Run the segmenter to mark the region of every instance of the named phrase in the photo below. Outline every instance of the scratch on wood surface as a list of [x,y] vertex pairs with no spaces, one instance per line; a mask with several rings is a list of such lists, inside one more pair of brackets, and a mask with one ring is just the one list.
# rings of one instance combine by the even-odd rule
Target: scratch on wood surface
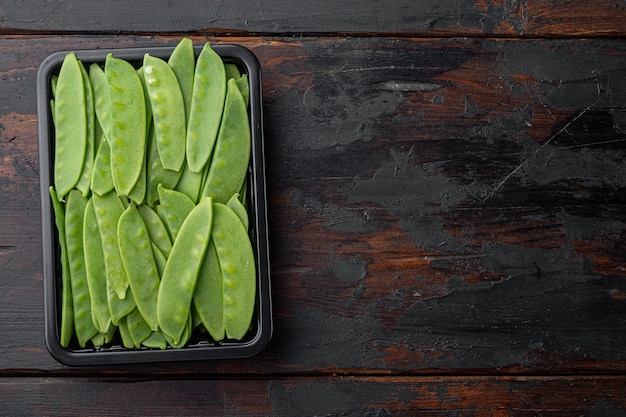
[[[590,110],[601,100],[599,96],[594,102],[585,108],[548,139],[537,149],[533,153],[533,155],[537,155],[558,136],[562,133],[567,131],[568,128]],[[492,197],[501,188],[519,171],[526,165],[529,163],[529,159],[527,158],[516,167],[495,186],[491,190],[483,199],[483,202]]]

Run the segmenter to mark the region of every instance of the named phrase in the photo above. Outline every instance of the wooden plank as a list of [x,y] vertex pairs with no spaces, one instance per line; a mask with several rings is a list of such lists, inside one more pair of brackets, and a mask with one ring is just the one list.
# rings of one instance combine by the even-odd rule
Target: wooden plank
[[[336,372],[451,373],[463,370],[518,373],[617,372],[626,370],[625,222],[626,88],[626,46],[610,39],[534,41],[462,39],[288,38],[215,38],[211,41],[243,43],[255,53],[262,64],[275,323],[275,335],[267,351],[252,360],[112,367],[122,372],[185,373],[331,373]],[[0,185],[0,371],[63,369],[47,352],[44,345],[35,100],[36,67],[48,54],[58,50],[114,47],[174,45],[178,37],[18,37],[0,39]]]
[[477,416],[568,416],[577,415],[600,416],[622,416],[626,414],[626,400],[623,394],[624,377],[564,377],[556,379],[539,378],[431,377],[330,377],[319,378],[302,377],[298,378],[201,380],[195,379],[151,380],[130,380],[91,378],[0,378],[0,405],[5,414],[17,417],[31,415],[62,416],[66,417],[96,414],[100,416],[134,415],[227,416],[260,416],[289,417],[320,415],[356,415],[431,416],[468,415]]
[[30,31],[45,31],[105,33],[117,32],[132,33],[194,32],[198,33],[305,34],[321,33],[360,34],[402,34],[406,36],[474,35],[557,36],[567,35],[600,36],[624,34],[623,23],[626,11],[620,2],[599,0],[592,1],[578,0],[574,1],[562,0],[547,2],[535,0],[508,2],[501,0],[486,0],[422,1],[418,4],[410,0],[394,0],[386,2],[365,2],[354,0],[339,2],[328,0],[286,2],[282,1],[255,1],[223,2],[196,0],[185,2],[184,7],[175,2],[161,2],[156,6],[151,1],[119,2],[113,7],[102,1],[77,2],[65,0],[52,3],[29,0],[18,2],[4,2],[0,11],[0,32],[11,33]]

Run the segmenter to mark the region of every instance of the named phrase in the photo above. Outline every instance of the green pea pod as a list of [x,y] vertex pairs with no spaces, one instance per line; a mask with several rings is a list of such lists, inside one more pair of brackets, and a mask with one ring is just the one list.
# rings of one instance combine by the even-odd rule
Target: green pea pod
[[249,98],[250,90],[248,76],[245,74],[240,77],[241,78],[236,79],[236,83],[241,93],[243,98],[246,105],[246,108],[249,104]]
[[168,231],[160,216],[156,212],[155,210],[146,205],[138,205],[138,210],[146,227],[151,240],[167,258],[171,250],[172,244]]
[[82,172],[76,187],[82,192],[83,196],[87,197],[91,189],[92,173],[96,148],[96,122],[94,106],[94,100],[92,86],[89,79],[89,76],[83,64],[79,61],[85,95],[85,108],[87,121],[86,128],[86,145],[84,161]]
[[195,71],[191,107],[187,129],[186,148],[187,159],[190,169],[195,172],[200,172],[207,163],[212,152],[220,126],[226,92],[226,79],[224,65],[222,59],[210,46],[207,41],[198,57]]
[[101,140],[98,147],[95,158],[92,175],[92,191],[100,195],[103,195],[108,193],[114,189],[113,179],[111,169],[110,152],[109,143],[105,140]]
[[126,348],[131,349],[135,347],[134,339],[132,337],[129,331],[127,321],[127,316],[123,316],[119,321],[119,326],[118,326],[120,334],[122,341],[122,345]]
[[58,81],[58,76],[57,74],[53,74],[50,78],[50,82],[52,97],[55,97],[56,95],[56,89]]
[[60,201],[75,187],[79,180],[83,170],[87,145],[87,117],[85,92],[80,64],[74,53],[68,53],[65,57],[60,70],[56,87],[55,106],[55,146],[54,169],[54,185]]
[[193,306],[202,323],[211,336],[216,341],[221,341],[225,336],[223,314],[223,288],[222,277],[218,259],[213,240],[211,239],[208,246],[199,272],[193,299]]
[[248,229],[249,223],[248,214],[246,209],[243,205],[239,198],[239,194],[234,194],[229,200],[226,205],[236,213],[238,217],[241,221],[245,228]]
[[156,305],[160,279],[152,249],[151,240],[146,227],[135,205],[129,205],[119,219],[118,230],[119,249],[128,278],[131,290],[138,310],[153,332],[158,330],[158,324],[156,310]]
[[131,201],[138,205],[143,204],[146,198],[147,182],[147,153],[146,155],[146,159],[143,163],[139,178],[133,187],[128,196]]
[[173,245],[172,250],[165,266],[159,289],[157,303],[157,314],[159,326],[166,337],[170,338],[174,344],[179,343],[190,316],[189,312],[198,275],[208,244],[212,223],[213,204],[210,198],[205,198],[187,216]]
[[175,189],[185,194],[193,201],[197,203],[199,199],[204,175],[204,172],[194,172],[190,169],[188,164],[184,163],[182,170],[182,174],[178,183],[176,184]]
[[231,196],[240,190],[247,173],[251,149],[251,134],[246,105],[234,79],[229,79],[228,88],[222,121],[214,152],[204,186],[203,195],[213,197],[214,201],[220,203],[226,203]]
[[233,63],[226,63],[224,64],[226,79],[228,80],[232,78],[234,79],[238,79],[242,76],[237,65]]
[[96,194],[92,197],[98,225],[100,231],[104,256],[107,280],[111,288],[120,299],[125,299],[129,283],[120,253],[119,249],[117,233],[117,227],[120,217],[124,211],[124,206],[119,197],[111,192],[101,196]]
[[185,104],[185,108],[186,120],[188,120],[190,111],[193,91],[194,72],[195,62],[195,54],[192,41],[188,38],[183,38],[177,45],[173,51],[168,61],[168,63],[174,72],[179,83]]
[[160,185],[158,189],[159,198],[163,212],[165,216],[165,223],[170,233],[172,241],[174,242],[186,218],[196,205],[186,194],[173,190],[167,189]]
[[145,54],[144,59],[144,72],[145,82],[153,113],[155,138],[162,164],[167,169],[179,171],[184,163],[185,153],[186,121],[184,101],[181,89],[175,74],[170,66],[162,59]]
[[134,67],[128,62],[122,59],[116,58],[110,53],[105,60],[105,72],[110,101],[111,117],[111,136],[109,140],[111,155],[111,163],[113,178],[116,190],[119,195],[127,196],[138,180],[143,166],[147,139],[145,98],[142,83]]
[[85,255],[83,243],[83,232],[84,216],[87,203],[87,199],[83,196],[79,190],[73,189],[68,195],[65,220],[66,240],[72,290],[75,332],[80,346],[85,347],[87,343],[98,331],[94,325],[92,318],[91,303],[87,278],[87,273],[85,265]]
[[149,152],[147,166],[147,191],[146,189],[147,202],[150,206],[154,206],[159,199],[157,187],[161,183],[165,188],[174,189],[181,177],[182,171],[175,171],[164,168],[160,159],[156,142],[154,135],[154,130],[152,129],[150,134],[149,145]]
[[111,110],[109,93],[105,73],[101,66],[96,63],[94,63],[89,66],[89,77],[92,85],[94,100],[94,107],[96,118],[103,131],[103,136],[106,141],[111,137]]
[[190,339],[193,328],[192,317],[189,315],[182,334],[179,340],[175,340],[169,336],[164,332],[163,335],[168,343],[172,348],[179,349],[184,347]]
[[58,198],[56,191],[52,185],[49,189],[55,216],[55,222],[57,229],[60,248],[61,268],[61,319],[59,341],[61,346],[66,347],[68,346],[74,334],[73,300],[72,296],[70,276],[70,271],[67,250],[65,228],[65,216],[64,205]]
[[152,332],[141,344],[147,347],[155,349],[159,349],[163,350],[167,348],[167,342],[165,338],[161,332],[157,331],[158,332]]
[[143,316],[138,309],[135,309],[126,316],[126,320],[127,330],[133,342],[134,348],[139,348],[144,340],[150,336],[152,332],[151,328],[145,320]]
[[152,121],[152,110],[145,79],[145,75],[144,68],[142,67],[136,71],[139,77],[144,91],[144,98],[146,109],[146,128],[148,131],[151,127]]
[[214,213],[211,237],[214,243],[221,271],[223,286],[223,309],[224,327],[227,337],[233,339],[242,339],[249,330],[254,310],[256,293],[256,270],[252,246],[247,231],[235,212],[225,205],[218,203],[213,203],[213,209]]
[[160,277],[162,276],[167,260],[166,256],[163,253],[156,245],[153,241],[152,243],[152,250],[159,276]]
[[83,242],[85,254],[85,264],[87,275],[87,281],[91,303],[92,320],[99,333],[104,333],[108,332],[111,326],[111,317],[107,297],[105,265],[101,239],[94,208],[93,199],[90,198],[85,209],[83,233]]

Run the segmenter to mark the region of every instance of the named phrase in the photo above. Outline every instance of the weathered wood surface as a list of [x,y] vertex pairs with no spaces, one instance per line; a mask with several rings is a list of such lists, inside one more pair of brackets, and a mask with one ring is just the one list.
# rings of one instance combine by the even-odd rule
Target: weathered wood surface
[[131,2],[75,1],[66,0],[51,2],[29,1],[5,1],[0,7],[0,33],[13,33],[20,31],[111,33],[154,33],[171,32],[175,33],[268,34],[371,34],[415,36],[450,35],[563,36],[623,36],[623,23],[626,18],[626,5],[621,0],[556,0],[552,1],[532,0],[406,0],[374,1],[348,0],[339,2],[332,0],[265,1],[253,0],[235,1],[197,0],[181,2],[140,0]]
[[[607,40],[518,41],[467,39],[436,40],[361,38],[318,38],[296,39],[224,38],[215,41],[244,44],[256,54],[262,64],[275,330],[269,349],[254,359],[243,361],[122,366],[119,371],[206,373],[349,373],[498,372],[502,373],[623,372],[626,368],[625,192],[626,110],[626,47],[623,42]],[[111,37],[77,37],[17,37],[0,40],[1,97],[0,116],[0,213],[0,369],[5,372],[64,369],[47,352],[44,341],[35,76],[39,63],[54,50],[175,44],[179,38]]]
[[547,378],[496,378],[476,377],[454,378],[343,377],[254,379],[236,379],[228,378],[217,380],[176,379],[172,380],[77,378],[38,378],[0,379],[0,404],[4,414],[15,417],[37,415],[72,417],[88,415],[109,416],[129,415],[176,416],[255,416],[293,417],[319,415],[332,416],[434,416],[469,415],[482,417],[531,416],[623,416],[626,403],[623,393],[623,387],[626,381],[623,377],[571,377],[558,381]]

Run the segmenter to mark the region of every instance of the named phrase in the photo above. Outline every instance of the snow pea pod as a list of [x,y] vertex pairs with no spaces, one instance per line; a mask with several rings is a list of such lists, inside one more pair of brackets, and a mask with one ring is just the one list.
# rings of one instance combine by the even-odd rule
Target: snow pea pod
[[249,224],[248,214],[246,209],[243,205],[239,198],[239,194],[234,194],[229,200],[226,205],[237,214],[238,217],[246,229],[247,231]]
[[204,198],[187,216],[173,245],[172,250],[165,266],[158,293],[157,308],[158,323],[165,336],[170,338],[173,344],[178,344],[190,318],[190,308],[200,267],[205,254],[211,232],[213,207],[211,198]]
[[181,89],[175,74],[171,67],[162,59],[146,54],[143,61],[145,83],[152,108],[155,137],[161,161],[164,168],[172,170],[179,171],[184,163],[185,155],[186,121],[184,101]]
[[65,220],[66,240],[73,300],[74,322],[76,336],[81,347],[85,347],[87,342],[98,333],[92,319],[91,304],[85,264],[85,256],[83,242],[83,232],[84,216],[87,203],[87,199],[83,196],[79,190],[73,189],[68,195]]
[[154,209],[146,205],[138,205],[138,210],[147,229],[149,236],[152,241],[166,257],[169,256],[170,250],[171,252],[172,243],[170,239],[168,231],[160,216],[156,212]]
[[111,315],[109,309],[107,298],[106,279],[105,265],[101,239],[94,208],[93,199],[89,199],[85,209],[83,233],[83,243],[85,254],[85,263],[87,275],[87,281],[91,303],[92,320],[97,329],[100,333],[104,333],[108,332],[111,325]]
[[91,188],[92,173],[96,148],[96,125],[93,93],[92,86],[89,80],[89,76],[83,64],[79,61],[85,95],[85,109],[87,121],[86,126],[86,145],[85,154],[82,172],[76,187],[82,192],[83,196],[87,197]]
[[195,64],[195,54],[192,41],[188,38],[183,38],[177,45],[173,51],[168,61],[168,63],[174,72],[178,81],[183,96],[185,107],[186,120],[188,120],[191,106],[191,102],[193,91],[194,74]]
[[159,349],[163,350],[167,348],[167,342],[165,338],[161,332],[157,331],[158,332],[152,332],[142,343],[142,345],[148,347],[148,348]]
[[175,190],[171,190],[159,185],[158,190],[159,198],[165,218],[165,223],[170,233],[171,240],[174,242],[186,218],[196,205],[186,194],[179,192]]
[[218,259],[213,240],[211,239],[208,246],[199,272],[193,299],[193,306],[202,323],[211,336],[216,341],[220,341],[224,338],[223,303],[223,288],[222,277]]
[[129,205],[119,218],[118,227],[118,232],[119,249],[128,278],[130,286],[137,308],[152,331],[158,331],[156,305],[160,279],[152,249],[152,245],[148,231],[135,205]]
[[223,312],[224,328],[228,338],[239,339],[244,337],[250,326],[254,310],[256,291],[256,270],[251,243],[246,230],[237,215],[228,206],[218,203],[213,203],[213,209],[214,213],[211,237],[214,242],[222,276],[223,288]]
[[61,319],[59,340],[61,346],[66,347],[68,346],[74,334],[73,300],[71,291],[70,272],[68,261],[65,228],[65,212],[63,203],[61,203],[53,186],[49,186],[49,191],[55,216],[55,222],[57,229],[60,249],[61,267]]
[[153,207],[159,198],[157,188],[160,183],[166,188],[170,189],[174,189],[180,179],[182,171],[175,171],[164,168],[161,162],[156,141],[154,137],[154,129],[151,129],[149,141],[149,152],[147,164],[147,185],[146,196],[147,204]]
[[55,104],[55,146],[54,169],[54,185],[60,201],[75,187],[79,180],[83,169],[87,144],[87,120],[85,91],[83,81],[83,77],[79,62],[74,53],[67,53],[60,68],[56,89]]
[[139,348],[144,340],[150,336],[153,330],[150,328],[149,324],[145,321],[144,317],[137,308],[132,311],[126,316],[126,320],[127,330],[135,348]]
[[191,170],[199,173],[207,163],[213,149],[220,125],[226,92],[226,78],[224,66],[222,59],[210,46],[207,41],[202,49],[197,60],[194,77],[193,92],[187,130],[186,147],[187,161]]
[[92,197],[98,225],[101,237],[104,256],[107,279],[111,288],[120,299],[125,299],[129,285],[128,279],[119,250],[117,232],[117,227],[120,217],[124,211],[124,206],[119,197],[112,192],[100,196],[96,194]]
[[228,87],[223,116],[211,163],[204,186],[203,195],[213,197],[214,201],[220,203],[226,203],[231,196],[239,191],[247,173],[251,149],[251,134],[246,105],[234,79],[229,79]]
[[146,110],[144,93],[141,81],[134,67],[128,62],[108,54],[105,63],[105,72],[109,94],[111,114],[111,129],[109,141],[113,179],[117,194],[127,196],[137,182],[141,172],[146,150],[147,135],[146,122]]
[[106,194],[114,189],[113,177],[112,177],[110,157],[110,148],[108,142],[105,140],[101,140],[98,147],[95,158],[93,167],[91,188],[93,192],[102,195]]
[[96,63],[92,63],[89,68],[89,76],[93,89],[94,103],[94,107],[96,118],[103,131],[104,139],[107,140],[111,135],[111,113],[109,93],[105,73],[101,66]]

